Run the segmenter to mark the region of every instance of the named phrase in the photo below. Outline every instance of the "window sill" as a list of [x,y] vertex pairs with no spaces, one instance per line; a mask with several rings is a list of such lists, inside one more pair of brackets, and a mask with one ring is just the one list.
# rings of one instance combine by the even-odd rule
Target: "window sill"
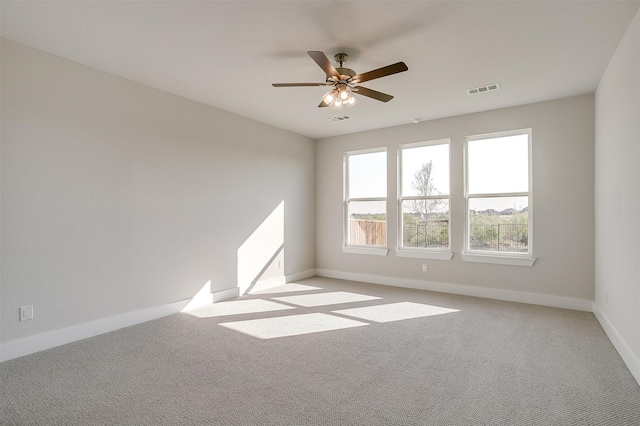
[[397,257],[414,258],[432,259],[439,260],[451,260],[453,256],[453,253],[449,251],[438,251],[416,250],[403,250],[397,249],[395,253]]
[[353,246],[343,246],[342,248],[343,252],[347,253],[356,254],[374,255],[381,256],[387,256],[389,249],[385,247],[375,247]]
[[532,267],[536,259],[537,258],[529,257],[515,256],[501,255],[497,255],[475,254],[464,253],[460,256],[462,256],[463,260],[469,262],[485,263],[506,265],[519,266],[525,266]]

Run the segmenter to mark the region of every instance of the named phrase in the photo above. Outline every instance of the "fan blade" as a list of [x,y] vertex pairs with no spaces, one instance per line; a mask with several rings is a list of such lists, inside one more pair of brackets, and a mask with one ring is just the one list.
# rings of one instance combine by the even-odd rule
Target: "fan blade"
[[319,108],[324,107],[328,107],[329,105],[322,100],[320,104],[318,106]]
[[273,87],[296,87],[315,86],[326,86],[326,83],[272,83]]
[[390,75],[406,71],[409,69],[404,62],[399,62],[394,64],[370,71],[355,76],[354,80],[360,83]]
[[340,74],[337,71],[326,56],[322,51],[308,51],[309,56],[323,69],[327,77],[334,76],[339,77]]
[[361,95],[375,99],[383,102],[387,102],[394,98],[393,96],[381,92],[366,88],[367,87],[358,86],[357,89],[356,94]]

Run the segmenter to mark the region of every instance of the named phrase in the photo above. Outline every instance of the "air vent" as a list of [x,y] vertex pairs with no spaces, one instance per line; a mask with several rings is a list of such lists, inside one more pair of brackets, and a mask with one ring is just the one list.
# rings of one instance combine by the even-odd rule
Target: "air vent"
[[500,84],[496,83],[485,86],[483,86],[470,89],[467,89],[467,94],[469,95],[473,95],[481,93],[483,93],[500,89]]
[[331,121],[341,121],[350,120],[351,118],[350,116],[346,115],[344,116],[335,116],[330,118]]

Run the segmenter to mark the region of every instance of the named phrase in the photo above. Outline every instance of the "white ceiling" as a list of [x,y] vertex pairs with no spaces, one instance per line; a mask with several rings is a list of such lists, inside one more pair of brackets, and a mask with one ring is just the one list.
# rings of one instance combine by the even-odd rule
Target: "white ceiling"
[[[150,86],[316,139],[408,123],[415,118],[426,120],[589,93],[594,91],[618,43],[640,5],[639,1],[501,1],[203,1],[79,1],[57,2],[1,1],[1,36]],[[396,96],[387,104],[363,97],[355,107],[339,111],[317,107],[325,87],[273,88],[271,82],[324,82],[324,73],[305,52],[312,50],[323,50],[331,60],[338,51],[350,54],[346,66],[360,73],[404,60],[410,71],[367,82],[364,86]],[[500,82],[502,90],[472,96],[466,95],[467,88]],[[349,114],[350,121],[330,121],[331,116]]]

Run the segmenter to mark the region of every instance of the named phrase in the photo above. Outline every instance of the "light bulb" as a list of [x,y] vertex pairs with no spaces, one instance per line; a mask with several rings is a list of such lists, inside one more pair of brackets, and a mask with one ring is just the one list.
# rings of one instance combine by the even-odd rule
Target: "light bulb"
[[326,104],[330,105],[333,101],[334,99],[333,90],[328,92],[323,96],[323,100]]
[[349,98],[349,92],[348,94],[347,90],[342,90],[340,94],[340,98],[343,100],[347,100],[348,96]]
[[343,103],[341,99],[336,99],[334,103],[335,106],[338,107],[342,106],[342,102]]
[[353,96],[351,96],[348,101],[348,104],[351,105],[355,104],[356,98]]

